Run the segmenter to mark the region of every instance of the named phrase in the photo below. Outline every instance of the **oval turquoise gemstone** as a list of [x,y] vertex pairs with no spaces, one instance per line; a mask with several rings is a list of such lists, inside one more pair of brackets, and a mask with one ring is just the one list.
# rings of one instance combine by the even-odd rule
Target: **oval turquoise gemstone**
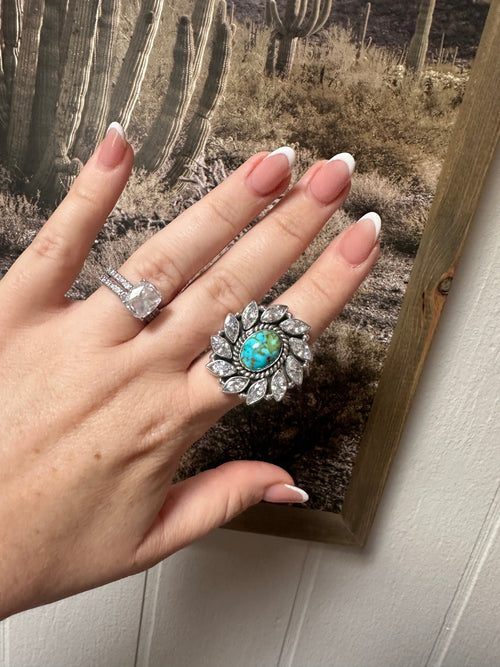
[[280,337],[273,330],[260,330],[250,335],[244,342],[240,351],[240,360],[243,366],[251,371],[260,371],[265,369],[272,365],[278,358],[281,352],[282,344]]

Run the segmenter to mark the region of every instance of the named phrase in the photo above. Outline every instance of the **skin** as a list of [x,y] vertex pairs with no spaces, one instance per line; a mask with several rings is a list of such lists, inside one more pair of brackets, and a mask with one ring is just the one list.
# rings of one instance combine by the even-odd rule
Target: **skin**
[[[184,291],[180,290],[245,226],[288,187],[291,178],[287,156],[262,153],[252,157],[224,182],[141,247],[119,270],[134,284],[143,278],[155,284],[163,295],[162,314],[148,325],[134,318],[112,292],[103,286],[84,302],[71,302],[64,295],[77,276],[98,231],[120,195],[133,165],[132,149],[115,129],[111,129],[78,177],[69,194],[0,283],[0,401],[3,436],[0,451],[0,618],[146,569],[263,499],[272,502],[298,502],[291,475],[275,465],[256,461],[234,461],[177,484],[171,483],[182,454],[224,413],[240,402],[237,397],[222,394],[218,381],[205,368],[210,335],[220,329],[227,312],[239,312],[253,298],[258,301],[307,246],[349,193],[350,179],[348,166],[340,160],[316,163],[267,216]],[[339,312],[368,273],[379,252],[374,223],[365,220],[344,231],[295,285],[279,298],[294,314],[311,324],[314,340]]]

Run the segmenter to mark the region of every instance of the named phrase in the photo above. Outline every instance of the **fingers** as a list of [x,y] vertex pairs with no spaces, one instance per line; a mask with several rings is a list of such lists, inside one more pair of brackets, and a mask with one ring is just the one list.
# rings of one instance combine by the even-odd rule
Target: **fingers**
[[[293,149],[284,147],[270,154],[262,153],[251,158],[208,195],[184,212],[135,252],[119,270],[133,285],[144,279],[155,285],[163,296],[163,304],[169,303],[178,292],[240,233],[256,216],[288,187],[295,156]],[[89,305],[102,312],[112,309],[113,329],[119,340],[125,340],[137,334],[143,327],[142,323],[134,319],[113,295],[103,289],[97,291],[89,300]]]
[[259,300],[277,280],[304,251],[323,226],[347,196],[350,186],[351,169],[344,159],[335,159],[316,164],[271,211],[266,218],[251,230],[205,273],[199,278],[171,304],[168,325],[174,330],[183,330],[187,333],[176,347],[181,359],[183,354],[192,359],[207,347],[207,332],[217,332],[228,312],[238,312],[251,300]]
[[[367,275],[378,257],[379,251],[378,236],[380,228],[380,217],[375,213],[368,213],[359,221],[342,232],[327,248],[298,281],[277,299],[277,303],[286,304],[293,316],[307,322],[311,327],[309,334],[312,340],[316,339],[339,313]],[[237,396],[223,393],[218,380],[205,368],[209,358],[209,354],[205,354],[194,362],[189,370],[188,379],[192,408],[199,418],[215,421],[241,401]],[[223,327],[223,317],[218,326],[212,333]]]
[[108,130],[105,138],[80,173],[66,197],[43,227],[33,242],[17,261],[6,277],[17,284],[24,292],[22,301],[24,310],[28,305],[39,309],[64,303],[64,296],[76,278],[99,230],[114,206],[125,185],[133,165],[133,151],[125,139],[121,127],[113,123]]
[[287,472],[275,465],[258,461],[233,461],[204,472],[172,486],[156,521],[139,547],[136,556],[137,564],[140,569],[147,567],[170,555],[228,521],[249,507],[263,500],[290,503],[305,502],[308,498],[305,492],[293,486],[293,480]]

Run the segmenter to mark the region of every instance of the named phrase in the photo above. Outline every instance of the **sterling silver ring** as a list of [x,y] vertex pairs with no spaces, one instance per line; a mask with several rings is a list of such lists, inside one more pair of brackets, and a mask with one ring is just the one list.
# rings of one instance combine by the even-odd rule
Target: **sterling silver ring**
[[250,405],[263,399],[281,401],[290,386],[302,384],[304,373],[309,367],[312,357],[311,349],[307,343],[310,326],[302,320],[294,318],[286,305],[259,306],[252,300],[241,313],[229,313],[225,320],[223,329],[211,337],[212,353],[207,367],[211,373],[218,377],[224,393],[237,394]]
[[146,280],[141,280],[137,285],[133,285],[117,271],[108,267],[105,272],[98,280],[102,283],[117,295],[134,317],[146,322],[150,322],[162,312],[158,307],[161,302],[162,298],[161,294],[155,286]]

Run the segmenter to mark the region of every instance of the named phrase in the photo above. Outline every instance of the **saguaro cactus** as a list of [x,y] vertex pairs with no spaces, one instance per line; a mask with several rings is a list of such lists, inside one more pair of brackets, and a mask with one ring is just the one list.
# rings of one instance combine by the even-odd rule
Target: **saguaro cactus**
[[267,0],[266,9],[266,19],[272,28],[266,63],[266,72],[269,76],[275,74],[284,78],[290,74],[298,40],[316,33],[324,26],[330,14],[333,0],[313,0],[311,9],[308,14],[308,0],[287,0],[283,18],[279,16],[276,0]]
[[428,48],[429,36],[432,23],[436,0],[421,0],[419,10],[415,32],[409,46],[406,62],[407,67],[418,73],[423,69]]
[[[2,33],[4,37],[0,59],[0,153],[3,162],[26,181],[28,193],[39,191],[47,204],[54,204],[59,200],[96,143],[102,138],[108,123],[115,119],[127,127],[140,93],[161,15],[164,0],[144,0],[140,5],[132,36],[114,87],[110,79],[112,62],[116,57],[116,38],[120,17],[120,0],[87,0],[81,3],[56,0],[0,0]],[[210,125],[210,120],[226,80],[229,63],[231,30],[226,18],[225,0],[196,0],[192,18],[183,17],[178,21],[173,67],[160,113],[137,156],[137,164],[149,170],[156,170],[175,154],[166,182],[173,186],[173,173],[180,174],[204,148]],[[211,36],[212,42],[209,65],[202,66]],[[204,86],[199,94],[194,92],[199,83]],[[194,99],[198,100],[195,110],[189,110]],[[182,146],[176,146],[181,135],[185,138]],[[201,75],[208,70],[206,80]]]

